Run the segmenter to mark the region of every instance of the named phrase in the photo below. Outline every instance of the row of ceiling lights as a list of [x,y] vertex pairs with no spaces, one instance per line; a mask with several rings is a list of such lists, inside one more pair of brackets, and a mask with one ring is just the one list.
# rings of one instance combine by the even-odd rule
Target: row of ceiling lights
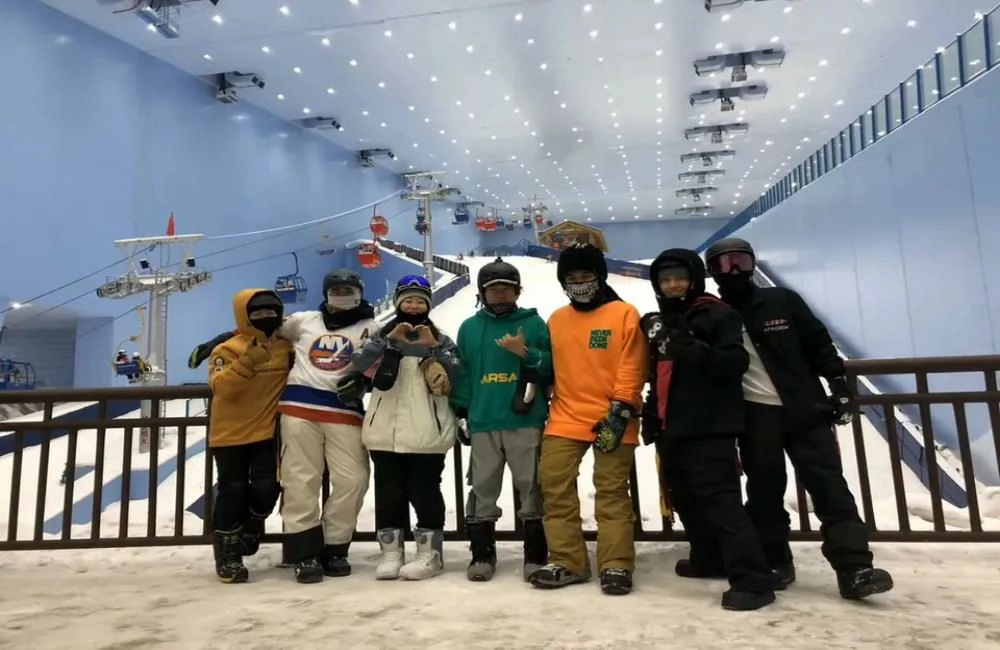
[[[622,151],[622,156],[629,187],[630,190],[634,191],[634,184],[626,161],[627,155]],[[568,176],[564,175],[564,179],[569,183],[571,189],[577,192],[577,196],[581,198],[581,205],[585,205],[585,201],[582,200],[582,194]],[[662,172],[660,167],[657,167],[657,190],[662,189]],[[605,194],[607,194],[607,190],[606,186],[598,173],[595,173],[600,187]],[[285,4],[278,9],[281,14],[287,16],[292,15],[290,10]],[[448,28],[453,31],[457,30],[458,25],[454,20],[448,24]],[[554,193],[542,183],[541,188],[547,192],[552,198],[556,198]],[[486,189],[485,191],[491,195],[495,200],[500,200],[499,196],[496,192]],[[514,20],[520,23],[523,19],[523,14],[520,12],[514,15]],[[586,3],[583,7],[584,13],[590,13],[592,9],[592,5]],[[213,22],[220,24],[224,22],[220,15],[213,16]],[[329,38],[322,38],[321,44],[328,47],[331,44]],[[265,54],[271,53],[271,48],[265,44],[261,49]],[[468,45],[465,50],[470,54],[475,51],[474,45]],[[846,27],[841,30],[841,34],[846,35],[850,34],[851,29]],[[350,59],[349,64],[353,67],[357,67],[358,63],[356,59]],[[296,66],[293,70],[296,74],[303,74],[301,67]],[[724,14],[721,18],[722,22],[727,22],[730,18],[729,14]],[[592,30],[589,34],[591,38],[596,38],[598,34],[597,30]],[[390,39],[393,35],[391,30],[385,30],[384,35]],[[326,89],[327,94],[332,95],[336,92],[331,86]],[[543,62],[538,66],[542,71],[547,69],[547,63]],[[308,107],[304,107],[302,112],[308,115],[313,111]],[[654,24],[654,29],[658,30],[662,28],[663,24],[659,22]],[[725,45],[722,43],[718,43],[715,48],[718,50],[724,49]],[[748,176],[754,165],[750,165],[750,167],[744,175],[744,180]],[[379,88],[385,88],[385,83],[380,81],[376,83]],[[437,76],[431,76],[431,83],[439,81]],[[781,40],[776,36],[771,39],[772,44]],[[558,166],[558,162],[553,160],[553,164],[556,164],[560,172],[564,171],[561,166]],[[488,69],[483,72],[487,76],[492,75],[491,70]],[[412,60],[415,56],[411,53],[407,53],[407,58]],[[820,66],[828,65],[826,60],[820,60]],[[560,108],[566,109],[566,102],[560,102]],[[908,26],[913,27],[916,23],[912,20],[908,22]],[[388,126],[386,122],[382,121],[379,125],[384,128]],[[608,98],[609,103],[614,103],[614,98],[610,95]],[[285,96],[279,93],[278,100],[284,100]],[[431,119],[425,116],[424,123],[430,123]],[[790,6],[785,8],[785,13],[787,13],[793,8]],[[439,129],[440,135],[445,135],[445,129]],[[583,143],[583,137],[578,137],[577,142]],[[451,140],[453,144],[458,144],[457,139],[453,138]],[[526,175],[531,176],[531,170],[525,170]],[[351,4],[359,4],[357,0],[351,0]],[[533,39],[528,39],[528,45],[533,44]],[[662,98],[662,93],[657,93],[657,99]],[[364,110],[362,114],[368,117],[368,111]],[[785,123],[788,118],[782,118],[780,122]],[[414,149],[419,147],[418,143],[413,143]],[[414,111],[415,107],[411,105],[408,110]],[[662,112],[662,107],[657,107],[657,112]],[[662,123],[662,118],[657,118],[657,123]],[[524,121],[524,126],[529,126],[529,121]],[[553,90],[554,94],[559,95],[559,90]],[[456,100],[456,105],[461,106],[460,100]],[[662,0],[657,0],[653,4],[660,4]],[[475,115],[470,113],[469,118],[474,119]],[[497,136],[492,134],[491,139],[496,140]],[[789,110],[795,110],[796,106],[792,105]],[[211,59],[210,55],[206,54],[205,59]],[[617,134],[617,139],[622,139],[621,134]],[[465,153],[471,155],[470,151],[466,148]],[[800,98],[804,97],[806,93],[800,93]],[[603,57],[599,57],[598,60],[603,63]],[[551,158],[551,152],[547,152],[546,155]],[[515,108],[513,112],[518,113],[520,110]],[[663,79],[657,79],[657,83],[661,83]],[[535,131],[531,131],[531,135],[536,136]],[[544,143],[540,142],[538,144],[544,148]],[[624,149],[624,145],[620,145],[618,149]],[[742,189],[742,181],[737,189]],[[662,197],[658,197],[658,201],[662,203]],[[739,197],[740,193],[736,191],[735,196]],[[843,101],[838,101],[837,105],[843,104]],[[525,196],[524,192],[520,192],[521,197]],[[507,96],[505,98],[508,102],[511,98]],[[700,124],[704,124],[703,115]],[[578,130],[574,127],[571,131],[575,132]],[[661,135],[662,131],[657,131],[657,135]],[[499,178],[501,174],[497,173],[495,177]],[[657,163],[662,161],[658,156]],[[612,113],[612,118],[616,117],[615,113]],[[815,80],[815,77],[811,77],[810,81]],[[522,169],[526,166],[521,162]],[[782,163],[779,168],[785,165],[787,163]],[[609,205],[609,211],[614,209]],[[409,165],[410,169],[413,169],[413,165]],[[871,0],[862,0],[867,3]],[[767,145],[773,144],[770,140]],[[446,161],[442,166],[447,166]],[[508,186],[510,181],[505,181]],[[663,52],[657,52],[657,56]],[[615,123],[615,129],[619,125]],[[767,149],[761,149],[762,153]],[[585,206],[584,211],[589,210]],[[608,89],[607,84],[604,89]],[[431,158],[434,154],[429,154]],[[476,162],[481,162],[478,158]],[[758,159],[754,159],[755,164]],[[484,189],[479,184],[480,189]],[[637,197],[633,197],[634,202]],[[739,202],[734,200],[734,204]],[[559,205],[558,200],[555,205]],[[505,204],[508,208],[510,204]],[[797,148],[801,148],[800,144]],[[469,177],[465,177],[467,181]],[[634,218],[638,218],[637,214]],[[828,118],[828,115],[823,116]]]

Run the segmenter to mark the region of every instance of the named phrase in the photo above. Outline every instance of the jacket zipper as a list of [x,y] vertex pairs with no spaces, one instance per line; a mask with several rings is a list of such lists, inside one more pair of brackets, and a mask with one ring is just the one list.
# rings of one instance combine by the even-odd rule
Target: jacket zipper
[[433,413],[437,426],[437,430],[440,435],[442,429],[442,425],[440,419],[438,415],[438,410],[436,402],[432,402]]

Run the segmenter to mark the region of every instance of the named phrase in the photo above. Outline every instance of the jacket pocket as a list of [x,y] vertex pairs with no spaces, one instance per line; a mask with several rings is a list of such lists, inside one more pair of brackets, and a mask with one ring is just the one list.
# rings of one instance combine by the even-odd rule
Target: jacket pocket
[[381,404],[383,397],[380,395],[374,407],[371,412],[368,423],[370,427],[373,423],[377,412]]

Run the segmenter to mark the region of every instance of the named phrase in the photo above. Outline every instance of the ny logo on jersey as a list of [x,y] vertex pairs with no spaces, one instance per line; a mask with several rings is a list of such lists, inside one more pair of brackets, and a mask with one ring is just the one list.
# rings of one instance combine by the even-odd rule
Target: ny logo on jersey
[[315,368],[325,371],[335,371],[343,369],[351,363],[354,346],[350,339],[339,334],[326,334],[317,338],[310,347],[308,355],[310,361]]
[[612,331],[608,329],[596,329],[590,331],[589,343],[588,347],[591,349],[598,349],[607,350]]

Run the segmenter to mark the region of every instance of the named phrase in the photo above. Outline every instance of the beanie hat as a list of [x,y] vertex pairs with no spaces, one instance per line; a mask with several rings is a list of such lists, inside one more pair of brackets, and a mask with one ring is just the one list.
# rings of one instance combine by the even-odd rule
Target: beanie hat
[[393,298],[394,307],[398,309],[402,302],[409,298],[416,298],[424,301],[426,304],[429,310],[431,306],[431,298],[430,293],[423,289],[415,288],[409,288],[398,291],[396,291]]
[[597,247],[591,244],[577,244],[563,250],[557,262],[557,277],[560,284],[565,284],[566,275],[574,271],[590,271],[596,274],[599,281],[603,283],[607,280],[608,270],[603,252]]

